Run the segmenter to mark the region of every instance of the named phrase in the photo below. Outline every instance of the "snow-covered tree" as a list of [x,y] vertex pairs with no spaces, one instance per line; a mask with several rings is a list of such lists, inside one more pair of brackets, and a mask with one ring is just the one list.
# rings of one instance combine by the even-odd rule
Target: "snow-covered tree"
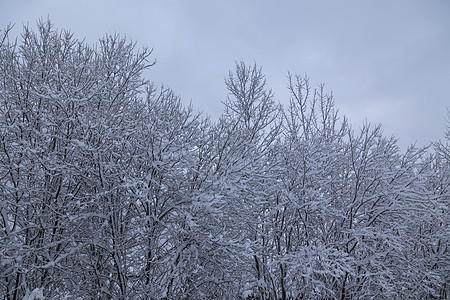
[[445,140],[421,149],[412,147],[400,152],[396,139],[384,137],[381,127],[367,123],[355,130],[335,107],[333,95],[326,92],[323,85],[311,89],[308,77],[288,74],[289,104],[284,109],[277,103],[260,67],[238,62],[225,81],[228,91],[223,114],[215,121],[194,112],[192,106],[184,106],[174,91],[165,87],[157,88],[143,77],[143,72],[152,66],[151,51],[117,35],[106,35],[94,47],[74,38],[71,32],[55,30],[49,21],[38,21],[37,32],[25,26],[19,39],[10,38],[10,28],[6,28],[0,40],[0,297],[7,299],[63,298],[113,299],[446,299],[449,294],[449,235],[450,165],[449,130]]
[[76,40],[69,32],[53,30],[52,23],[39,21],[37,33],[25,26],[20,43],[9,41],[7,31],[1,45],[1,99],[0,118],[2,149],[0,153],[2,230],[1,246],[2,270],[0,274],[5,297],[17,300],[36,288],[42,288],[47,298],[79,293],[93,297],[125,297],[127,293],[125,268],[128,249],[127,225],[131,216],[130,201],[124,180],[128,171],[127,159],[132,150],[127,140],[139,119],[139,93],[145,83],[140,74],[148,67],[149,50],[134,51],[135,45],[118,36],[105,36],[96,49]]

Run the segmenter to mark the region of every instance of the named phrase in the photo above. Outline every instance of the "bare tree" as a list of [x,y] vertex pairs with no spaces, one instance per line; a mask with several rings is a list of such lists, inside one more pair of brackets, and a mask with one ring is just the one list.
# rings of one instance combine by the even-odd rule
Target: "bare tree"
[[39,21],[36,32],[26,26],[20,39],[10,40],[10,26],[0,38],[0,298],[21,299],[30,297],[96,299],[223,299],[365,299],[446,298],[449,294],[448,207],[450,192],[449,138],[428,148],[400,150],[395,139],[384,137],[381,127],[366,123],[354,130],[335,107],[333,95],[321,85],[312,89],[308,78],[288,73],[289,105],[283,109],[275,100],[260,67],[239,62],[225,81],[229,93],[224,103],[224,112],[216,122],[197,114],[168,87],[158,88],[143,78],[143,72],[152,66],[149,49],[136,49],[136,44],[118,35],[107,35],[94,46],[76,40],[70,32],[54,30],[50,21]]
[[1,106],[2,148],[1,152],[2,234],[2,284],[6,299],[19,299],[36,289],[42,289],[46,297],[62,296],[69,291],[76,294],[79,287],[85,287],[84,292],[93,297],[109,297],[126,298],[127,292],[124,246],[129,242],[123,237],[130,214],[125,208],[129,205],[123,184],[129,145],[125,141],[138,119],[134,113],[140,107],[139,92],[146,82],[139,76],[150,64],[146,61],[150,53],[147,49],[133,55],[135,45],[117,36],[105,36],[97,50],[74,39],[71,33],[54,31],[50,22],[39,21],[37,33],[25,26],[20,45],[3,40],[1,51]]

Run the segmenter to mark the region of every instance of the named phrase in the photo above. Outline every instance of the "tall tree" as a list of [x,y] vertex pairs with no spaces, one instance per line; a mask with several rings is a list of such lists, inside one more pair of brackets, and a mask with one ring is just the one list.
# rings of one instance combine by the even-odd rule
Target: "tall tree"
[[134,54],[135,45],[118,36],[106,36],[96,49],[74,39],[71,33],[54,30],[50,22],[39,21],[37,33],[25,26],[20,45],[9,41],[7,31],[1,46],[1,154],[2,234],[2,283],[6,299],[19,299],[36,289],[42,289],[46,297],[62,296],[67,292],[77,293],[76,286],[84,288],[84,293],[96,297],[103,295],[120,298],[126,297],[127,292],[124,274],[124,227],[129,216],[126,210],[128,203],[123,181],[127,168],[126,157],[130,152],[126,139],[138,119],[134,113],[140,105],[139,94],[145,83],[140,74],[149,66],[147,60],[150,53],[147,49]]
[[254,299],[385,299],[443,299],[449,296],[449,204],[450,187],[449,130],[444,141],[419,149],[412,146],[401,152],[395,139],[384,137],[381,127],[365,123],[360,129],[353,129],[335,107],[333,95],[321,85],[313,90],[307,77],[288,74],[289,105],[284,109],[277,103],[260,67],[238,62],[225,81],[228,92],[222,116],[216,122],[195,113],[168,87],[157,88],[143,77],[143,72],[152,66],[149,49],[136,49],[136,44],[117,35],[107,35],[94,46],[76,40],[70,32],[54,30],[50,21],[39,21],[36,32],[25,26],[20,40],[10,40],[10,28],[6,29],[0,41],[0,297],[7,299],[51,298],[128,299],[203,299],[207,298]]

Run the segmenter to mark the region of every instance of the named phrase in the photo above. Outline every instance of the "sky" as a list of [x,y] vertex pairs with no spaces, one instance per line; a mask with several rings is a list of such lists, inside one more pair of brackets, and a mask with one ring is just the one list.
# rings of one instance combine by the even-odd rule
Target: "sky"
[[355,129],[361,127],[365,121],[376,124],[381,123],[386,137],[395,136],[403,149],[413,143],[420,146],[445,138],[447,111],[450,106],[450,0],[339,0],[294,1],[242,0],[212,1],[204,0],[146,0],[76,0],[0,0],[0,26],[3,30],[9,23],[15,24],[14,33],[20,34],[23,23],[34,27],[39,18],[50,18],[57,29],[70,29],[78,39],[86,38],[87,43],[94,43],[105,34],[114,33],[125,35],[143,46],[153,47],[153,57],[157,63],[146,75],[147,79],[170,87],[187,103],[192,102],[194,109],[215,118],[224,110],[221,101],[226,100],[227,92],[224,81],[229,71],[233,69],[237,60],[261,66],[270,88],[274,91],[276,100],[285,106],[288,102],[287,72],[309,76],[313,86],[325,84],[326,89],[333,92],[336,107],[347,117]]

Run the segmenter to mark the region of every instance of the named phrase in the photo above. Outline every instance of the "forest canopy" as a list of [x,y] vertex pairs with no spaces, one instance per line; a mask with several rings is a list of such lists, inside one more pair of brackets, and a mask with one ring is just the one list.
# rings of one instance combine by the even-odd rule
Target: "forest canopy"
[[0,297],[6,299],[163,299],[429,299],[449,297],[449,273],[450,128],[443,140],[419,149],[413,146],[402,152],[394,138],[384,136],[380,126],[367,123],[356,129],[338,112],[332,96],[323,85],[312,87],[308,77],[288,73],[289,104],[283,107],[276,101],[260,66],[238,61],[224,82],[229,92],[224,97],[222,114],[215,122],[184,104],[171,88],[157,86],[143,76],[144,71],[152,67],[154,60],[149,49],[137,49],[136,44],[118,35],[105,35],[95,46],[76,39],[71,32],[54,29],[50,21],[39,21],[36,30],[25,26],[19,39],[12,38],[8,27],[0,37]]

